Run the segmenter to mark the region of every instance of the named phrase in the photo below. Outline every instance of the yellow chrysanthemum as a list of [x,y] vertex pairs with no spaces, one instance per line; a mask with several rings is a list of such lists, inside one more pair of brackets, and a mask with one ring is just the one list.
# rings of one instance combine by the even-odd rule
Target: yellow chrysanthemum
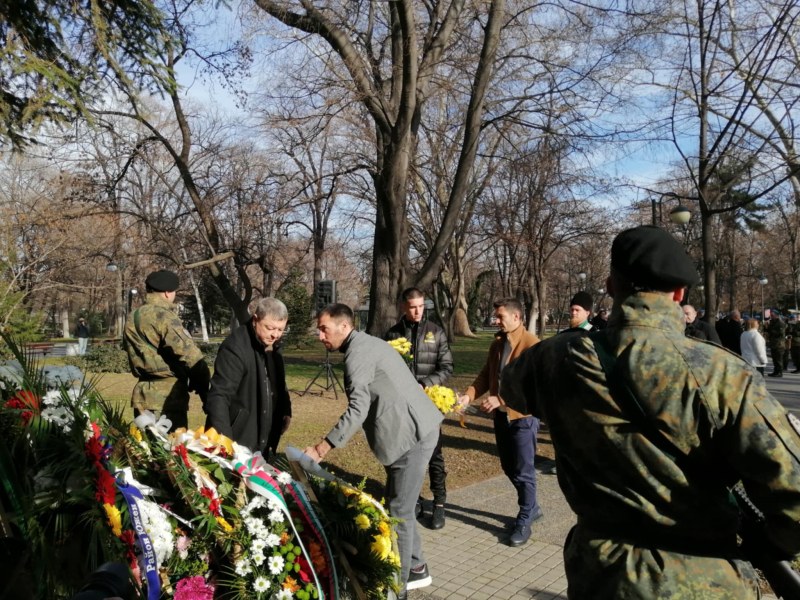
[[453,410],[456,404],[457,400],[455,392],[450,388],[443,386],[435,385],[424,388],[426,393],[435,405],[442,413],[446,414]]
[[393,565],[399,567],[400,565],[400,558],[399,554],[395,552],[391,552],[388,558],[388,562]]
[[297,581],[292,577],[287,575],[283,582],[282,587],[285,590],[295,593],[301,589]]
[[403,337],[388,341],[389,345],[393,348],[399,353],[403,356],[409,355],[412,346],[410,341]]
[[386,536],[390,536],[391,530],[390,526],[389,525],[386,521],[382,521],[378,523],[378,529],[381,535]]
[[112,504],[104,504],[103,507],[106,513],[107,521],[110,526],[111,526],[113,534],[118,537],[122,534],[121,512]]
[[233,528],[224,518],[220,516],[215,516],[217,522],[222,528],[225,532],[232,532]]
[[370,547],[371,551],[377,555],[382,560],[387,560],[392,552],[392,544],[389,536],[381,535],[376,535],[372,537],[374,540]]
[[354,519],[356,524],[359,529],[364,530],[368,529],[370,526],[370,521],[367,516],[363,514],[359,514]]
[[130,434],[138,443],[142,443],[143,439],[141,431],[134,423],[131,423],[129,429]]

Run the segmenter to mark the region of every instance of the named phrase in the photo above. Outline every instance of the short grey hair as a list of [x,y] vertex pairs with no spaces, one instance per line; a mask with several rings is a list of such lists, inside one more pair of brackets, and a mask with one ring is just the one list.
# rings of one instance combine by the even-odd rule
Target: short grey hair
[[285,304],[281,301],[273,297],[262,297],[252,302],[249,307],[250,314],[258,320],[268,317],[279,321],[288,320],[288,310]]

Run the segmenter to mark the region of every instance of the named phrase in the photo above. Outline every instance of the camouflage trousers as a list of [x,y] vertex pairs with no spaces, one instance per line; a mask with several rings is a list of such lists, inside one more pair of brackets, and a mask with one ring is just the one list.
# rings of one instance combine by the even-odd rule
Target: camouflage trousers
[[672,600],[757,600],[761,597],[756,570],[747,562],[742,560],[690,555],[633,545],[628,543],[597,538],[577,525],[570,533],[564,550],[565,568],[568,584],[567,597],[571,600],[650,600],[664,598]]
[[182,427],[188,427],[189,390],[187,380],[174,378],[164,378],[156,380],[140,380],[135,386],[132,393],[131,404],[134,410],[134,416],[138,415],[141,411],[148,410],[155,413],[161,413],[172,421],[172,430]]

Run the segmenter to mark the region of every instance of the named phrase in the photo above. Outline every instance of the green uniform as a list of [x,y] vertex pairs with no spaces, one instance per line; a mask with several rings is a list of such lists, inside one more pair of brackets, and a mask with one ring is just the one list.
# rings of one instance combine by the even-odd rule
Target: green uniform
[[767,339],[773,364],[773,374],[781,374],[785,366],[785,358],[786,348],[785,344],[786,330],[786,324],[780,317],[769,320],[767,328]]
[[691,468],[685,468],[649,439],[636,418],[614,400],[591,338],[583,334],[564,334],[543,341],[504,369],[501,395],[510,407],[531,412],[548,421],[556,453],[559,483],[578,520],[563,549],[570,600],[637,599],[758,599],[756,575],[749,563],[735,559],[739,509],[732,503],[727,489],[741,479],[752,500],[766,514],[768,539],[785,558],[800,554],[800,436],[781,405],[769,395],[761,375],[736,355],[717,346],[685,337],[682,310],[668,295],[642,292],[633,294],[614,307],[608,328],[598,335],[608,340],[619,372],[653,424],[690,458]]
[[148,293],[144,305],[131,313],[125,328],[123,345],[127,352],[132,372],[139,380],[132,393],[132,405],[136,411],[161,409],[162,413],[172,420],[174,428],[188,426],[189,390],[197,391],[204,403],[209,384],[210,373],[202,353],[183,326],[176,313],[176,306],[166,301],[159,293]]

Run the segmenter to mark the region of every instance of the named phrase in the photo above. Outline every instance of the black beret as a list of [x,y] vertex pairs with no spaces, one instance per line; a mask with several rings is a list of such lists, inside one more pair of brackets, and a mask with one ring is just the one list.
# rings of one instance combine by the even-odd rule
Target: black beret
[[147,277],[145,281],[147,288],[155,291],[168,292],[176,291],[179,286],[179,280],[178,275],[171,271],[165,270],[161,270],[150,273]]
[[613,241],[611,252],[611,265],[614,270],[623,276],[637,288],[661,291],[668,291],[682,287],[696,284],[699,280],[695,265],[680,242],[663,229],[653,226],[640,226],[622,231]]
[[590,294],[584,291],[578,291],[574,296],[570,302],[570,307],[575,305],[580,306],[587,311],[591,311],[593,302],[592,298]]

